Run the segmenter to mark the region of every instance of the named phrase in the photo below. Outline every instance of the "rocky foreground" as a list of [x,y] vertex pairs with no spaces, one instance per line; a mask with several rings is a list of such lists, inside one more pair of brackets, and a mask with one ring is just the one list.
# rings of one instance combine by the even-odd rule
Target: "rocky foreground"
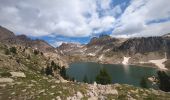
[[[50,76],[44,76],[39,73],[29,72],[24,72],[26,73],[20,72],[12,72],[16,74],[11,74],[11,72],[0,70],[1,74],[0,80],[0,99],[3,100],[170,100],[170,93],[168,93],[158,90],[150,89],[146,89],[135,87],[128,85],[115,84],[107,85],[102,85],[94,83],[95,84],[88,84],[84,83],[72,82],[57,80],[54,78]],[[6,73],[5,75],[1,73]]]

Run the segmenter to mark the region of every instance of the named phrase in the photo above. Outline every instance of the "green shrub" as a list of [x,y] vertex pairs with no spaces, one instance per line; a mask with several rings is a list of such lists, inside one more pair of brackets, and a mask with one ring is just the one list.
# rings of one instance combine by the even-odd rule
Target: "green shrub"
[[45,70],[46,75],[52,75],[53,77],[53,71],[51,66],[47,66]]
[[66,68],[63,66],[60,71],[60,75],[65,79],[69,78],[66,76]]
[[39,53],[43,56],[43,52]]
[[16,47],[12,47],[10,48],[10,52],[12,52],[14,54],[18,53],[17,52],[17,51]]
[[5,49],[5,54],[7,55],[11,54],[10,53],[9,49]]
[[39,51],[38,50],[34,50],[34,54],[37,55],[39,54]]
[[162,71],[158,71],[157,74],[158,74],[159,84],[159,88],[164,91],[169,92],[170,90],[170,77],[166,72]]
[[86,75],[85,75],[83,79],[84,84],[85,83],[88,83],[88,79]]
[[4,73],[0,73],[0,76],[3,77],[8,77],[13,76],[8,72],[2,72]]
[[59,65],[57,65],[53,60],[51,63],[51,67],[52,67],[54,71],[58,69],[60,69]]
[[143,76],[140,82],[140,86],[143,88],[148,88],[147,81],[148,80],[144,77]]
[[96,81],[98,84],[107,85],[105,84],[110,84],[111,82],[111,77],[110,76],[104,68],[100,70],[100,72],[96,77]]

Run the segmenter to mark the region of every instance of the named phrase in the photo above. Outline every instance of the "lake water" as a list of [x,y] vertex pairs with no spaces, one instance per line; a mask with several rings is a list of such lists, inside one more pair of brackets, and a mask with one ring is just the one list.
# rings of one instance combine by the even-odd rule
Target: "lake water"
[[[112,79],[112,83],[131,84],[129,85],[139,86],[140,88],[140,82],[143,77],[147,77],[156,76],[157,69],[150,67],[143,67],[134,65],[130,65],[124,66],[126,65],[110,64],[101,64],[89,62],[80,62],[76,63],[72,63],[67,70],[67,75],[71,78],[73,78],[79,82],[82,82],[85,76],[87,77],[89,81],[94,82],[96,77],[100,70],[100,69],[105,68]],[[151,86],[151,84],[147,84],[149,85],[150,88]]]

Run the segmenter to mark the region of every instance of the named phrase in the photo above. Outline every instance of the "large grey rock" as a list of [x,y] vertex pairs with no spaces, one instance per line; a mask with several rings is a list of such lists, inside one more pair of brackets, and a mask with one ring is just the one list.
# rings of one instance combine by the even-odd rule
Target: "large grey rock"
[[22,72],[11,72],[9,73],[13,76],[11,77],[26,77],[26,75]]
[[0,83],[8,83],[9,82],[10,83],[14,81],[12,78],[0,78]]

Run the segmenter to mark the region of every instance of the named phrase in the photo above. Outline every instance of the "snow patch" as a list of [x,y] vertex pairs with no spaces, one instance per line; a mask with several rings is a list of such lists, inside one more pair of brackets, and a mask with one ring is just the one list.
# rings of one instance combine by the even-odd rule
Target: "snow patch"
[[124,61],[123,59],[122,64],[127,65],[129,61],[129,59],[132,57],[125,57],[124,55]]
[[164,62],[167,61],[167,56],[165,52],[165,58],[156,60],[149,60],[149,62],[154,64],[159,67],[159,68],[163,70],[167,70],[167,68],[165,66]]
[[167,70],[167,68],[165,68],[165,66],[164,62],[168,60],[165,58],[161,59],[155,60],[149,60],[149,62],[154,64],[159,67],[159,68],[163,70]]
[[103,55],[102,54],[99,58],[100,62],[103,58]]

